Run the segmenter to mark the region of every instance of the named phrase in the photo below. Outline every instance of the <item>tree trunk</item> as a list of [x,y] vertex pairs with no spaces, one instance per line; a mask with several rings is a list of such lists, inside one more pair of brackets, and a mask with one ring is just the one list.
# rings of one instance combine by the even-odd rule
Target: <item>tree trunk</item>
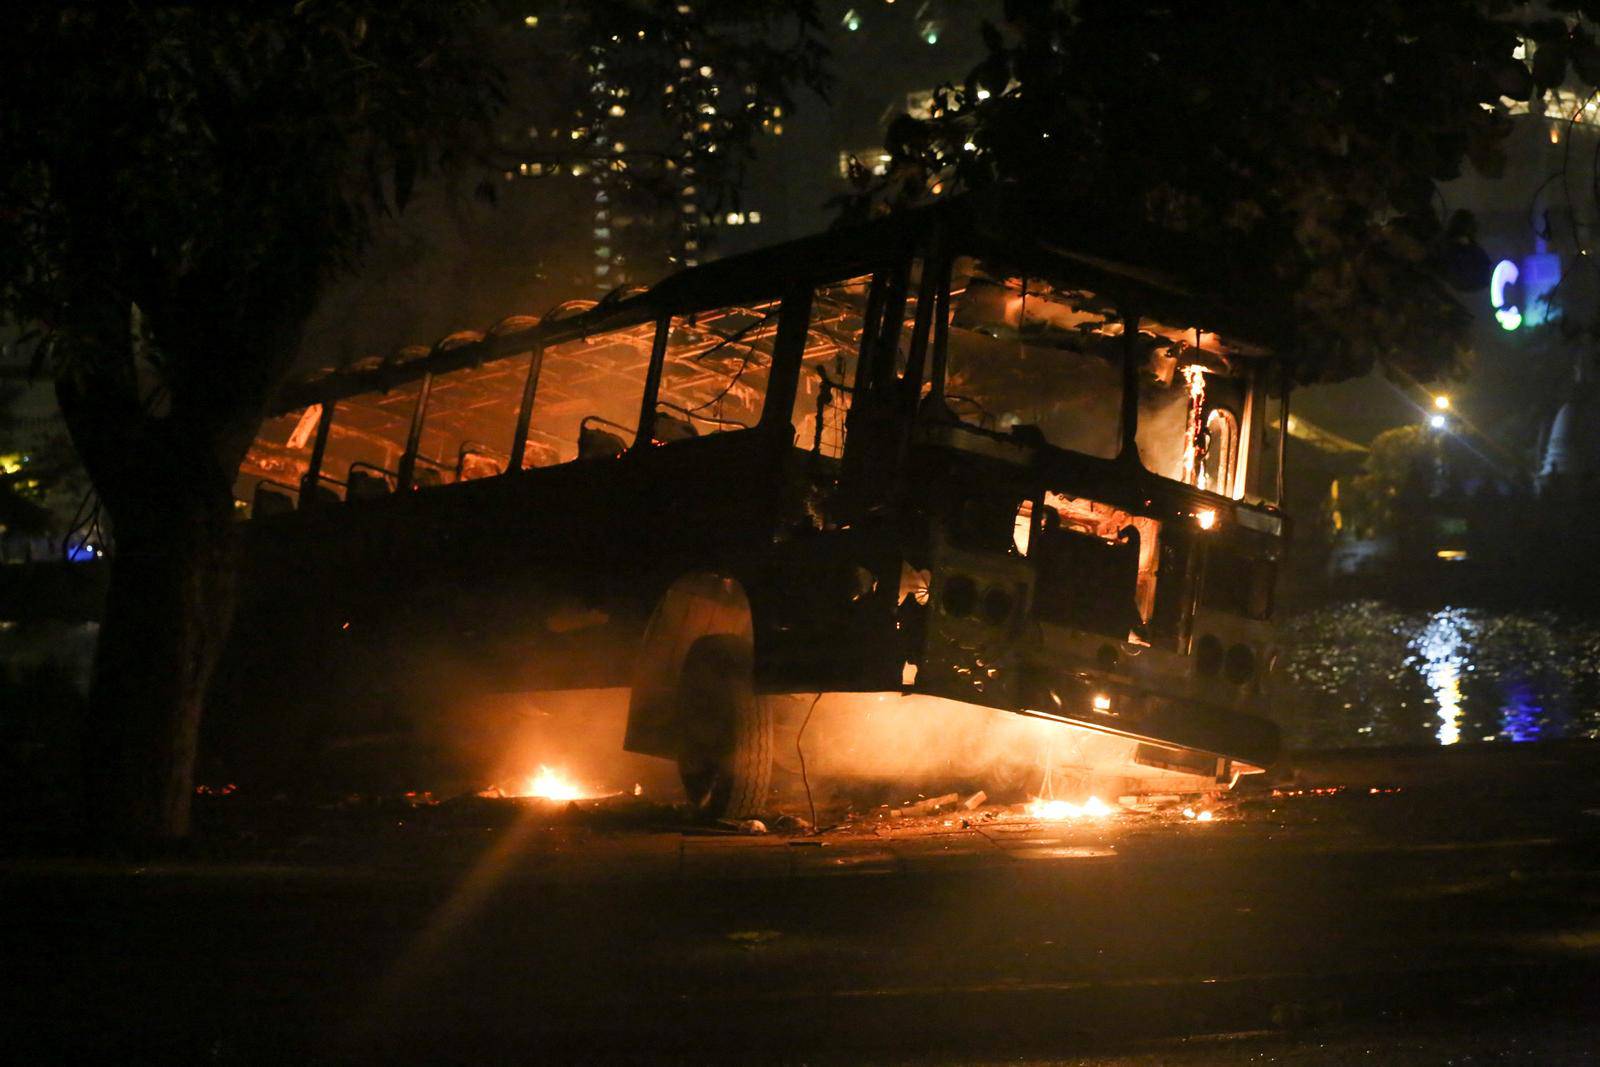
[[123,507],[112,515],[115,543],[108,599],[100,633],[84,741],[86,809],[90,834],[107,844],[142,846],[183,838],[189,832],[195,758],[204,698],[231,622],[234,603],[234,524],[226,508],[198,493],[189,501],[160,500],[160,506]]
[[[256,299],[238,303],[235,280],[225,270],[195,271],[190,285],[153,302],[160,315],[109,304],[86,318],[85,335],[56,373],[57,397],[71,437],[112,526],[110,586],[100,633],[83,740],[86,827],[89,843],[138,848],[187,836],[203,705],[233,619],[237,531],[233,511],[233,478],[261,419],[268,395],[292,359],[315,291],[298,278],[291,285],[244,287]],[[133,337],[130,345],[119,332],[125,314]]]

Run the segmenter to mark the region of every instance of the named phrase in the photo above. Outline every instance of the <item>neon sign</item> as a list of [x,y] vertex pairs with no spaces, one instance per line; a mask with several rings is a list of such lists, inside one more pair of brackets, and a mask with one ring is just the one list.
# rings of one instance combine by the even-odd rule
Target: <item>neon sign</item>
[[1493,270],[1490,286],[1490,296],[1496,320],[1505,331],[1514,331],[1522,325],[1523,317],[1518,307],[1507,303],[1507,288],[1518,281],[1521,272],[1514,261],[1507,259],[1497,263]]

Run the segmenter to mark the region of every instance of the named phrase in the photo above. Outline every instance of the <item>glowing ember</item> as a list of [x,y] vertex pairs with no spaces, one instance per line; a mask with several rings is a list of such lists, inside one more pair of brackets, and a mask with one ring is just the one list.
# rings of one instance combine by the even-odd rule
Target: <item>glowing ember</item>
[[1183,816],[1188,819],[1200,822],[1209,822],[1214,820],[1214,813],[1210,810],[1204,810],[1196,811],[1195,809],[1186,807],[1183,811]]
[[571,800],[584,799],[587,795],[582,788],[565,776],[562,772],[540,765],[537,775],[532,778],[525,787],[522,795],[555,800]]
[[1036,799],[1029,802],[1026,807],[1027,814],[1035,818],[1051,821],[1062,821],[1080,818],[1102,818],[1113,813],[1112,807],[1095,797],[1090,797],[1081,805],[1069,801]]

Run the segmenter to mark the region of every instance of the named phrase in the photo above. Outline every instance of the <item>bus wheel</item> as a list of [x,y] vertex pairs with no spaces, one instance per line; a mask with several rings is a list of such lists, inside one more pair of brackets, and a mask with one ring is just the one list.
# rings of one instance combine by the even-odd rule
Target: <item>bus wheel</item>
[[750,649],[742,639],[725,635],[704,636],[691,647],[680,673],[676,696],[679,730],[679,771],[689,801],[700,814],[709,818],[754,816],[767,809],[772,778],[773,726],[771,705],[754,695]]

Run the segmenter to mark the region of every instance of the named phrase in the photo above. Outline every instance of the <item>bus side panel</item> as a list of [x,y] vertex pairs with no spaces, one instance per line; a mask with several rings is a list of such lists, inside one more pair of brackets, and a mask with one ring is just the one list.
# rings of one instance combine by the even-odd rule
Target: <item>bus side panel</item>
[[780,455],[789,444],[762,430],[718,434],[634,452],[255,522],[248,533],[237,622],[214,687],[208,736],[214,746],[281,756],[348,734],[403,728],[408,717],[445,711],[456,697],[475,691],[627,686],[644,626],[656,601],[677,575],[713,567],[750,575],[770,548],[774,505],[782,490]]

